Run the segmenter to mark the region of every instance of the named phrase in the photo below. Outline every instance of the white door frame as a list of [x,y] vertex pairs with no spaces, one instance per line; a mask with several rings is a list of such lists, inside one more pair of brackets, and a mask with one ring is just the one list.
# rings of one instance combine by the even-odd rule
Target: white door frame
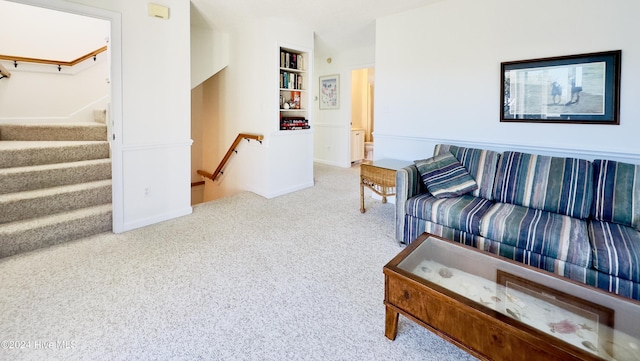
[[124,182],[122,169],[123,157],[122,151],[123,127],[122,70],[122,37],[121,14],[116,12],[60,0],[5,0],[18,3],[90,17],[110,21],[111,29],[109,49],[110,61],[110,87],[111,91],[109,112],[110,116],[107,121],[111,123],[108,127],[109,131],[108,137],[111,149],[112,175],[113,232],[120,233],[124,231],[124,209],[123,186]]

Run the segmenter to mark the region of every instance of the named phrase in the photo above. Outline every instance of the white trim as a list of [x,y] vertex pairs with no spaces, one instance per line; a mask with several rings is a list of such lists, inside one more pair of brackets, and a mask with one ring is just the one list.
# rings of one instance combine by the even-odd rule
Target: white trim
[[314,181],[305,183],[286,188],[280,189],[272,192],[266,193],[266,194],[255,189],[248,188],[247,190],[259,195],[265,198],[269,199],[284,195],[290,193],[308,188],[314,186]]
[[[374,131],[374,136],[377,141],[408,142],[416,144],[424,143],[425,145],[446,144],[453,144],[459,146],[494,150],[500,152],[509,150],[544,155],[571,157],[590,160],[599,159],[607,159],[637,164],[640,164],[640,154],[631,152],[606,150],[595,147],[592,149],[582,149],[551,146],[542,146],[530,144],[518,144],[506,142],[502,142],[474,141],[450,138],[434,138],[409,136],[389,134],[382,134]],[[434,148],[430,148],[432,152]]]
[[192,214],[194,208],[190,207],[187,207],[182,209],[142,219],[137,220],[132,222],[128,222],[123,224],[123,231],[128,231],[147,226],[166,221],[172,219]]
[[123,152],[141,151],[159,149],[175,148],[186,147],[191,147],[193,143],[192,138],[187,140],[174,142],[162,143],[149,143],[143,144],[123,145],[122,148]]
[[350,168],[351,165],[347,166],[344,164],[339,162],[323,160],[321,159],[314,159],[314,163],[324,164],[327,165],[339,167],[344,168]]
[[315,127],[318,128],[324,128],[343,129],[349,129],[350,132],[351,128],[348,124],[344,124],[328,123],[324,122],[326,123],[319,123],[315,124]]

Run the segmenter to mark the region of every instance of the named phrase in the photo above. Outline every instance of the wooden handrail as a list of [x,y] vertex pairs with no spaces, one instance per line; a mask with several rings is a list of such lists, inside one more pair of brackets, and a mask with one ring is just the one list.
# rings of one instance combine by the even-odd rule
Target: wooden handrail
[[203,170],[197,170],[197,173],[202,176],[210,179],[215,180],[218,175],[222,173],[222,170],[239,144],[243,139],[252,140],[250,139],[256,140],[260,142],[264,139],[263,135],[258,135],[243,133],[238,134],[238,135],[233,143],[214,172],[212,174]]
[[7,60],[17,62],[25,62],[56,65],[63,66],[73,66],[81,62],[97,55],[107,50],[107,45],[100,48],[84,55],[74,60],[70,61],[65,61],[45,59],[24,57],[5,55],[0,55],[0,60]]
[[195,187],[200,186],[205,184],[205,181],[200,181],[196,182],[191,182],[191,186],[192,188]]

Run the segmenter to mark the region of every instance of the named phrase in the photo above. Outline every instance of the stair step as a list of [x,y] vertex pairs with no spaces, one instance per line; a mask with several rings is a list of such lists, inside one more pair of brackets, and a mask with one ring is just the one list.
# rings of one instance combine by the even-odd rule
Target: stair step
[[27,166],[72,162],[86,160],[109,158],[110,154],[109,143],[105,141],[0,141],[0,168],[22,167]]
[[17,141],[107,141],[107,125],[98,123],[62,123],[60,124],[6,124],[0,125],[0,140]]
[[45,215],[70,211],[76,209],[90,207],[110,203],[112,199],[111,184],[111,180],[103,180],[99,181],[72,185],[0,195],[0,224],[40,217]]
[[34,219],[9,223],[0,225],[0,257],[5,257],[45,247],[112,230],[112,205],[108,204],[86,208]]
[[4,194],[46,188],[68,185],[101,180],[111,179],[111,163],[110,159],[97,159],[91,160],[66,163],[61,163],[0,169],[0,194]]

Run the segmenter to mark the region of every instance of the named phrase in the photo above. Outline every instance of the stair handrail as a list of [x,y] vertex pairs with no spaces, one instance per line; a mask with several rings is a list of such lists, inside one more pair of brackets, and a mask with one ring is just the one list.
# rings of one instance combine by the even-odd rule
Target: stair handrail
[[236,148],[243,139],[245,139],[248,141],[252,140],[256,140],[261,143],[264,138],[263,135],[250,134],[246,133],[239,133],[221,161],[215,171],[212,173],[207,172],[203,170],[197,170],[197,173],[202,176],[211,179],[213,182],[219,174],[223,174],[222,170],[234,152],[237,153]]
[[58,65],[59,70],[61,66],[73,66],[90,58],[95,58],[99,54],[107,50],[107,45],[81,56],[78,58],[70,61],[66,61],[47,59],[24,57],[8,55],[4,55],[0,54],[0,60],[4,60],[13,61],[16,68],[19,62],[26,62],[42,64]]

